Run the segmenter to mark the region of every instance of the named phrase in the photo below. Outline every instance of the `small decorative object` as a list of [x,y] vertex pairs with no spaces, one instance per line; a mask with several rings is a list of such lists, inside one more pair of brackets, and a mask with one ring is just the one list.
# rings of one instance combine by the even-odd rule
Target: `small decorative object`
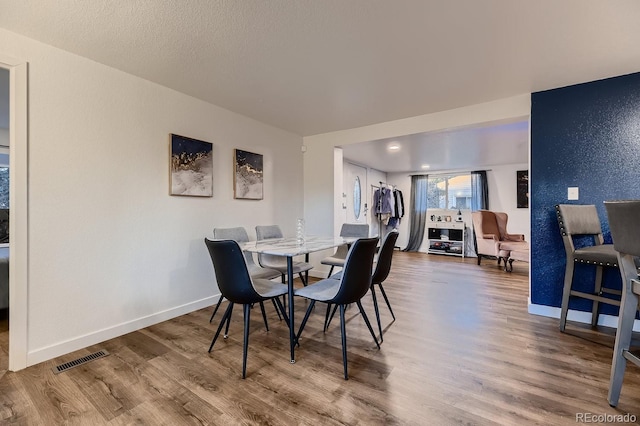
[[209,197],[213,197],[213,170],[212,143],[202,141],[174,134],[170,134],[170,195],[198,196]]
[[461,222],[463,221],[462,216],[461,210],[459,208],[458,210],[456,220],[456,222]]
[[442,217],[441,216],[437,216],[437,220],[438,222],[442,221]]
[[234,158],[234,198],[239,199],[248,199],[259,200],[263,199],[263,155],[238,149],[235,149]]
[[446,217],[445,215],[445,221],[447,222],[451,222],[452,219],[451,216],[447,215]]
[[430,218],[430,219],[432,222],[436,220],[436,216],[435,215],[431,215]]
[[300,246],[304,245],[305,241],[305,223],[304,219],[300,218],[298,220],[297,218],[296,229],[296,243],[299,247]]
[[522,171],[517,171],[517,208],[529,208],[528,180],[528,170],[524,170]]

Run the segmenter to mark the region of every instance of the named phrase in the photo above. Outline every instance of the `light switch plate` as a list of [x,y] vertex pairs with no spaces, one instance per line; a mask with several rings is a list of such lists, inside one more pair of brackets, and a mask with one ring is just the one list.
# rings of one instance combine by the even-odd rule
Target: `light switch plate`
[[568,187],[568,194],[567,196],[568,200],[578,200],[579,198],[579,188],[577,187]]

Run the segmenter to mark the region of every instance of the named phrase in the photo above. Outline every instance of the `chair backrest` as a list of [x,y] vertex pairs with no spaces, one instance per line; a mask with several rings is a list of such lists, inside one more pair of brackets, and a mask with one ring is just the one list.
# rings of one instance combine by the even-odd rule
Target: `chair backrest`
[[632,279],[638,279],[638,274],[636,258],[640,256],[640,200],[629,200],[627,201],[605,201],[605,206],[607,213],[614,248],[618,253],[618,262],[623,280],[627,283]]
[[204,240],[209,252],[215,272],[217,284],[223,296],[231,302],[241,304],[255,303],[263,299],[256,291],[253,286],[247,267],[244,255],[237,242],[233,240],[210,240],[206,238]]
[[586,205],[560,204],[556,207],[560,229],[563,234],[578,235],[597,235],[602,233],[601,225],[595,205]]
[[397,231],[390,231],[385,238],[382,244],[377,261],[375,270],[372,277],[372,283],[382,283],[387,277],[390,271],[395,244],[399,234]]
[[219,239],[226,239],[233,240],[239,243],[244,243],[249,242],[249,237],[244,227],[236,227],[232,228],[214,228],[213,232],[214,238]]
[[481,210],[472,212],[472,220],[475,232],[482,238],[482,235],[495,235],[496,239],[500,239],[500,231],[496,217],[496,215],[494,212],[486,210]]
[[255,227],[257,239],[260,240],[276,238],[283,238],[283,233],[278,225],[259,225]]
[[352,224],[346,223],[342,225],[340,235],[341,237],[350,238],[367,238],[369,235],[369,224]]
[[[249,242],[249,237],[244,227],[236,227],[232,228],[214,228],[213,233],[215,239],[226,239],[233,240],[241,244]],[[252,253],[248,252],[245,252],[244,255],[248,266],[252,266],[255,265]]]
[[352,244],[346,257],[341,279],[340,287],[336,295],[330,302],[337,304],[347,304],[359,301],[368,291],[371,285],[371,271],[378,240],[377,236],[373,238],[362,238],[357,240]]

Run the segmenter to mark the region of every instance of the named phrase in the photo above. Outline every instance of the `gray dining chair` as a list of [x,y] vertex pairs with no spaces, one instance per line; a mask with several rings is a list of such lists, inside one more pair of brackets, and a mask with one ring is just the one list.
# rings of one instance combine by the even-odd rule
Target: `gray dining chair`
[[298,342],[316,302],[323,302],[339,306],[340,310],[341,332],[344,378],[348,380],[345,309],[346,305],[356,303],[365,322],[379,350],[380,346],[366,314],[361,303],[361,299],[369,290],[371,283],[371,271],[378,240],[376,236],[375,238],[358,239],[351,246],[347,255],[342,275],[340,280],[329,278],[324,279],[296,290],[294,295],[307,298],[310,302],[296,337]]
[[[577,297],[592,300],[592,326],[596,326],[599,314],[599,303],[604,303],[619,306],[620,302],[619,298],[606,297],[602,294],[608,294],[619,297],[620,291],[605,286],[602,279],[604,267],[618,268],[618,257],[613,245],[604,243],[601,225],[595,205],[558,204],[556,208],[557,218],[563,241],[566,254],[566,262],[561,309],[561,314],[559,327],[561,331],[565,330],[570,298]],[[595,282],[592,287],[593,291],[582,291],[573,289],[575,264],[591,265],[596,268]],[[585,244],[584,239],[590,240],[590,245],[582,246],[576,246],[573,238],[580,238],[582,243]]]
[[288,286],[265,279],[252,279],[249,274],[245,257],[237,242],[233,240],[210,240],[206,238],[204,240],[209,252],[215,272],[216,280],[223,296],[228,300],[229,304],[219,325],[209,348],[209,352],[211,352],[225,322],[228,329],[234,304],[242,304],[244,312],[244,329],[242,378],[246,378],[247,353],[251,306],[256,303],[261,303],[267,300],[273,300],[283,316],[289,327],[290,323],[279,297],[288,293]]
[[638,275],[637,260],[640,255],[640,199],[631,201],[608,201],[604,203],[608,216],[613,245],[617,253],[622,279],[622,295],[612,361],[608,399],[610,406],[617,406],[621,391],[627,361],[630,361],[636,365],[640,366],[640,356],[630,353],[630,348],[634,321],[639,308],[640,282]]
[[[282,282],[284,283],[287,272],[287,262],[286,257],[266,254],[258,254],[258,262],[262,267],[276,270],[280,273]],[[283,238],[283,233],[278,225],[259,225],[255,227],[257,240],[259,241],[268,239]],[[301,279],[304,286],[306,286],[308,282],[308,271],[314,267],[309,263],[294,260],[292,274],[298,274]]]
[[[252,279],[272,279],[280,276],[280,272],[276,270],[267,268],[263,268],[255,263],[253,257],[252,253],[244,251],[244,255],[249,273]],[[214,228],[213,231],[214,238],[219,239],[228,239],[233,240],[241,244],[249,242],[249,237],[244,227],[234,227],[232,228]],[[211,323],[217,312],[224,298],[221,294],[220,297],[213,311],[209,321]],[[269,330],[263,303],[259,303],[262,311],[266,329]],[[276,312],[279,318],[282,319],[277,308],[276,307]],[[274,306],[275,308],[275,302],[273,301]]]
[[[331,267],[327,277],[331,276],[335,267],[343,267],[349,247],[346,243],[338,247],[334,254],[321,260],[321,264],[330,265]],[[340,236],[346,238],[365,238],[369,236],[369,224],[352,224],[344,223],[341,228]]]

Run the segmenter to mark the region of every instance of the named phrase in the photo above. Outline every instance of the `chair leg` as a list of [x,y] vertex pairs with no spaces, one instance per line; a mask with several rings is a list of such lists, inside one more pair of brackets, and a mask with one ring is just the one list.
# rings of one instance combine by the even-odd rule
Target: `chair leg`
[[334,305],[333,309],[326,324],[325,331],[327,330],[330,323],[335,314],[337,309],[338,309],[338,305]]
[[326,311],[325,315],[325,319],[323,331],[326,332],[327,329],[329,324],[329,319],[331,308],[331,303],[327,303]]
[[290,324],[288,315],[286,313],[286,309],[280,299],[276,297],[277,298],[272,299],[277,307],[281,312],[288,327],[290,328]]
[[396,319],[395,315],[391,307],[389,300],[383,287],[381,283],[379,284],[378,284],[384,299],[389,309],[393,319],[394,320]]
[[617,406],[621,390],[626,364],[626,360],[623,353],[629,349],[631,340],[634,321],[638,307],[638,297],[629,290],[624,291],[631,283],[623,283],[623,291],[619,313],[618,326],[616,333],[612,362],[610,382],[608,394],[608,402],[613,407]]
[[[603,266],[596,266],[595,287],[594,292],[596,295],[600,295],[602,286]],[[599,301],[595,300],[594,299],[592,307],[592,319],[591,324],[594,328],[597,324],[599,313]]]
[[574,262],[568,259],[567,262],[565,273],[563,292],[561,308],[561,312],[560,321],[559,327],[561,332],[565,331],[570,296],[574,270]]
[[299,330],[296,336],[296,343],[299,343],[299,338],[305,326],[311,312],[315,304],[315,300],[311,300],[302,322],[300,326]]
[[343,360],[344,376],[345,380],[348,380],[347,355],[347,351],[346,346],[347,346],[346,339],[345,314],[345,305],[340,305],[340,312],[341,332],[342,350],[343,356]]
[[234,303],[230,303],[229,306],[229,314],[227,318],[227,322],[225,330],[225,334],[223,336],[224,340],[228,338],[228,333],[230,324],[230,320],[233,308]]
[[305,279],[305,275],[304,275],[301,273],[299,273],[299,276],[303,284],[303,286],[305,286],[306,287],[308,283],[307,284],[307,279]]
[[479,253],[477,256],[477,265],[481,265],[481,256]]
[[380,345],[376,337],[372,327],[366,314],[362,306],[361,301],[357,301],[359,302],[356,302],[362,316],[374,340],[378,348],[379,349],[380,349]]
[[[248,346],[249,329],[251,308],[249,304],[243,304],[244,312],[244,328],[243,351],[243,361],[242,374],[242,378],[245,379],[246,375],[247,352]],[[264,315],[264,308],[263,313]]]
[[280,321],[282,320],[282,317],[274,299],[272,299],[272,302],[278,316]]
[[383,334],[381,325],[381,321],[379,311],[376,294],[375,291],[375,285],[371,285],[371,291],[373,302],[376,317],[379,331],[380,333],[380,340],[382,343],[383,339]]
[[330,271],[329,272],[327,278],[331,277],[332,273],[334,269],[334,265],[331,265]]
[[211,351],[220,333],[222,328],[224,325],[227,318],[231,316],[231,313],[233,304],[230,303],[225,312],[218,328],[215,334],[209,349],[208,352],[212,352]]
[[220,297],[216,305],[216,306],[213,311],[209,321],[211,323],[221,304],[223,299],[223,297],[221,294]]
[[266,331],[269,331],[269,329],[266,314],[263,302],[259,302],[263,318],[265,325]]

